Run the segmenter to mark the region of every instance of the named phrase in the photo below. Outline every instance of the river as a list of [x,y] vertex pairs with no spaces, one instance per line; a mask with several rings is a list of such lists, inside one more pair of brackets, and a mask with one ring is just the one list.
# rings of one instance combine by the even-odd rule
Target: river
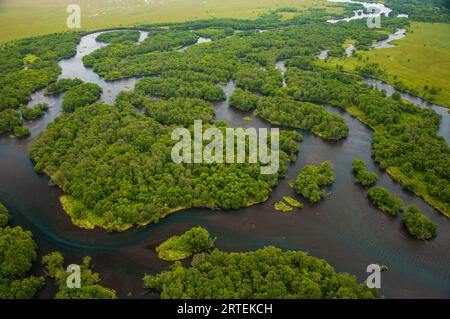
[[[0,199],[13,214],[12,225],[19,225],[32,231],[39,248],[39,258],[55,249],[65,254],[67,263],[79,263],[82,256],[89,255],[93,257],[94,269],[101,273],[103,285],[117,289],[119,297],[126,297],[130,291],[135,298],[155,296],[145,294],[142,284],[142,277],[147,273],[155,273],[168,268],[171,264],[158,259],[153,248],[172,235],[181,233],[196,225],[206,227],[217,239],[217,247],[226,251],[246,251],[273,245],[286,249],[304,250],[315,256],[325,259],[339,271],[345,271],[356,275],[360,281],[367,277],[366,270],[367,265],[377,263],[388,265],[389,271],[382,274],[382,293],[389,298],[446,298],[450,297],[450,220],[430,207],[419,198],[404,190],[386,174],[380,171],[371,158],[372,130],[340,109],[328,106],[330,112],[342,114],[350,129],[349,136],[345,141],[327,142],[307,132],[300,131],[305,137],[297,160],[289,168],[288,177],[280,181],[269,200],[265,203],[234,211],[213,211],[202,209],[191,209],[171,215],[157,224],[116,234],[110,234],[100,230],[85,230],[74,227],[60,205],[59,197],[62,193],[58,188],[49,186],[49,179],[44,175],[36,174],[27,153],[27,148],[39,132],[43,131],[49,122],[60,114],[61,96],[45,97],[39,92],[34,94],[32,104],[42,101],[50,102],[51,108],[45,117],[32,123],[30,138],[23,140],[11,139],[5,136],[0,138]],[[385,187],[402,198],[406,203],[418,205],[430,219],[439,224],[438,236],[433,240],[425,243],[408,238],[400,219],[382,213],[370,204],[366,197],[367,190],[354,183],[351,168],[353,158],[360,158],[368,162],[368,169],[376,172],[381,176],[378,185]],[[301,167],[307,164],[316,164],[331,159],[336,169],[336,181],[325,200],[315,205],[306,205],[304,209],[288,214],[276,212],[272,205],[284,196],[296,196],[287,183],[295,178]],[[122,89],[132,89],[137,78],[107,83],[81,64],[81,57],[105,45],[95,41],[96,34],[90,34],[82,38],[75,57],[59,62],[63,69],[60,77],[76,77],[101,85],[104,91],[102,99],[110,104]],[[216,118],[236,127],[272,127],[258,117],[249,122],[242,118],[250,115],[229,107],[228,100],[216,104]],[[52,297],[55,291],[54,285],[48,284],[38,296],[42,298]],[[33,273],[42,274],[41,262],[35,262]],[[229,98],[235,85],[231,82],[224,88]]]

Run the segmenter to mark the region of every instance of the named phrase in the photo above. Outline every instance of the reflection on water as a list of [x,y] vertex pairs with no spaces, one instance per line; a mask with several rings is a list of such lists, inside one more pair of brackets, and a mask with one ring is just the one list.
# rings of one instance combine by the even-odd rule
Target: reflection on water
[[[338,108],[326,106],[330,112],[342,114],[350,129],[349,136],[346,140],[337,142],[326,142],[315,136],[299,130],[305,136],[298,159],[290,165],[287,178],[281,180],[268,201],[259,205],[233,211],[211,211],[203,209],[190,209],[170,216],[159,223],[117,234],[108,234],[101,230],[83,230],[73,226],[61,207],[58,199],[62,192],[58,188],[49,186],[47,177],[34,173],[32,164],[27,155],[27,146],[43,128],[60,113],[61,96],[44,97],[39,91],[33,95],[33,102],[49,99],[51,107],[47,116],[31,124],[32,137],[25,140],[15,140],[4,137],[0,138],[0,199],[10,210],[13,216],[13,225],[20,225],[32,231],[39,246],[40,256],[54,250],[62,251],[66,255],[68,263],[79,262],[80,256],[92,255],[96,271],[102,272],[103,284],[117,289],[120,297],[125,297],[131,290],[134,297],[142,297],[142,278],[145,273],[154,273],[168,268],[171,264],[159,260],[154,251],[155,245],[175,234],[179,234],[194,226],[204,226],[214,235],[218,237],[217,246],[225,251],[245,251],[273,245],[286,249],[297,249],[304,250],[333,264],[338,271],[345,271],[355,274],[361,281],[367,277],[365,271],[368,264],[379,263],[389,266],[389,271],[382,274],[382,292],[389,297],[450,297],[450,223],[447,218],[439,214],[417,197],[405,191],[387,175],[376,167],[371,157],[372,132],[367,127]],[[407,236],[399,218],[389,217],[370,205],[366,197],[367,191],[354,183],[351,168],[353,158],[359,158],[368,162],[368,169],[376,172],[381,176],[379,184],[402,198],[406,203],[418,205],[430,219],[439,224],[438,237],[427,243],[416,241]],[[287,183],[295,178],[301,167],[307,164],[318,164],[325,160],[332,160],[336,170],[336,181],[325,200],[315,205],[306,204],[305,208],[290,214],[282,214],[273,210],[273,204],[284,196],[296,196]],[[124,83],[104,81],[81,64],[81,56],[103,46],[95,41],[95,35],[88,35],[82,39],[76,57],[60,62],[64,77],[75,77],[101,84],[104,90],[103,99],[110,103],[121,88],[125,88]],[[226,100],[215,105],[216,119],[228,122],[230,126],[251,127],[271,127],[259,117],[247,122],[242,118],[250,115],[231,108]],[[223,87],[229,97],[235,88],[232,81]],[[46,287],[40,297],[51,297],[52,287]],[[42,273],[41,269],[36,265],[35,273]]]

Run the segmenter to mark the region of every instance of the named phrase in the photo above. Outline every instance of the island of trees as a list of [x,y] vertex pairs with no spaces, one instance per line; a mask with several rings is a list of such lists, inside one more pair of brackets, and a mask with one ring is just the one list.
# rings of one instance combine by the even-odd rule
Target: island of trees
[[29,276],[33,264],[37,257],[37,246],[30,231],[24,231],[21,226],[13,227],[7,226],[10,219],[9,212],[4,205],[0,202],[0,299],[29,299],[33,298],[45,282],[43,277]]
[[326,191],[320,187],[332,185],[335,179],[334,167],[330,161],[325,161],[318,166],[308,165],[302,168],[295,182],[294,187],[297,193],[303,196],[311,203],[316,203],[320,201],[326,195]]
[[84,257],[81,264],[79,265],[80,269],[80,288],[75,287],[71,288],[67,286],[67,280],[71,273],[67,271],[64,265],[64,258],[60,252],[54,252],[45,256],[44,255],[42,262],[45,266],[47,271],[47,275],[55,280],[58,286],[58,290],[55,296],[55,299],[116,299],[116,292],[112,289],[101,286],[99,283],[101,279],[99,274],[94,272],[90,269],[91,259],[90,257]]
[[428,219],[415,205],[410,205],[404,209],[403,220],[409,234],[413,237],[419,240],[429,240],[436,236],[438,228],[437,224]]
[[210,255],[206,253],[195,255],[190,267],[185,268],[180,262],[176,262],[170,270],[156,275],[148,275],[143,279],[146,287],[159,291],[162,299],[283,299],[287,298],[308,299],[355,299],[359,298],[370,299],[378,297],[378,291],[368,289],[364,283],[358,283],[355,277],[345,273],[338,273],[327,263],[323,260],[312,257],[300,251],[283,251],[273,246],[255,251],[240,253],[226,253],[216,249]]
[[355,159],[352,165],[353,172],[356,178],[356,182],[364,186],[369,186],[375,184],[378,179],[378,175],[372,172],[367,172],[366,164],[363,160]]
[[157,247],[156,249],[159,258],[168,261],[175,261],[185,259],[195,254],[207,251],[213,248],[215,240],[215,238],[211,237],[207,230],[201,227],[196,227],[179,236],[174,236],[170,238]]
[[391,215],[396,215],[402,212],[404,206],[402,201],[399,197],[395,195],[390,193],[387,189],[380,187],[372,187],[368,193],[368,197],[372,203],[376,206],[381,210]]

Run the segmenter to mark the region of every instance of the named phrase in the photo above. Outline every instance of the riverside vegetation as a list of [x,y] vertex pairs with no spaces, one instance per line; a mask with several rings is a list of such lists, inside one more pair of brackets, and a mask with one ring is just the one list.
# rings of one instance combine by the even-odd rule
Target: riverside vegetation
[[[109,45],[84,57],[84,63],[108,81],[140,76],[156,78],[140,80],[134,91],[120,94],[115,105],[93,104],[101,94],[99,88],[76,79],[56,81],[60,71],[57,61],[74,56],[81,34],[76,32],[49,35],[2,44],[0,50],[0,134],[14,132],[18,136],[26,135],[23,119],[35,116],[34,112],[23,109],[30,100],[31,93],[44,88],[47,94],[65,93],[65,112],[38,137],[29,150],[37,172],[45,172],[65,193],[61,202],[76,225],[87,228],[98,226],[111,231],[122,231],[134,226],[155,222],[170,213],[192,207],[233,209],[266,201],[279,178],[285,177],[288,161],[295,159],[302,136],[295,132],[281,131],[281,166],[277,175],[259,175],[259,164],[219,165],[176,165],[170,161],[171,130],[180,125],[188,127],[192,118],[203,117],[208,124],[225,130],[226,123],[215,122],[210,103],[226,99],[218,85],[233,80],[238,88],[231,99],[231,105],[261,117],[274,124],[304,129],[325,139],[338,140],[348,137],[348,128],[341,116],[328,113],[322,104],[338,105],[374,129],[373,154],[378,164],[408,189],[422,197],[445,215],[450,217],[450,150],[445,141],[435,133],[441,118],[431,110],[419,108],[394,96],[389,98],[364,84],[359,74],[347,74],[342,68],[322,67],[315,57],[323,50],[329,50],[330,57],[343,57],[345,44],[350,38],[358,50],[367,50],[373,42],[383,39],[391,32],[408,24],[406,20],[392,18],[385,21],[381,30],[366,29],[362,21],[329,25],[325,19],[338,16],[324,10],[310,10],[299,12],[289,19],[282,18],[283,9],[254,20],[214,19],[159,25],[168,28],[160,32],[151,32],[148,39],[136,45],[136,32],[123,32],[101,37]],[[285,252],[271,247],[247,253],[226,253],[216,250],[209,254],[196,255],[189,269],[176,262],[171,270],[155,276],[146,276],[144,282],[150,288],[160,290],[162,298],[374,298],[376,294],[347,274],[337,273],[325,262],[300,252]],[[43,284],[43,278],[27,276],[36,257],[36,247],[31,234],[19,227],[8,227],[8,213],[0,205],[1,243],[5,267],[0,275],[1,298],[32,298]],[[90,259],[85,257],[82,267],[82,276],[87,288],[79,291],[65,291],[64,258],[55,252],[44,259],[49,275],[56,279],[59,287],[58,298],[115,298],[115,292],[99,285],[100,276],[89,269]],[[436,226],[416,209],[403,204],[379,188],[369,192],[375,204],[390,213],[404,212],[404,224],[411,235],[422,240],[433,238]],[[334,179],[333,165],[324,163],[319,167],[304,168],[295,184],[296,190],[311,202],[317,202],[325,196],[321,186],[331,184]],[[424,20],[447,18],[449,13],[442,9],[434,16],[426,5],[424,13],[414,9],[412,16]],[[194,44],[201,35],[211,36],[214,42],[179,50],[185,46]],[[286,61],[285,86],[282,72],[274,67],[279,60]],[[407,4],[401,0],[391,0],[394,9]],[[317,281],[317,274],[326,279]]]
[[[240,91],[230,98],[233,103],[273,123],[308,130],[326,139],[341,139],[347,136],[348,128],[341,116],[328,113],[319,103],[329,103],[341,106],[374,128],[374,157],[379,164],[409,189],[420,195],[445,214],[448,214],[450,151],[444,140],[436,135],[439,116],[431,110],[421,109],[401,100],[386,97],[362,84],[359,76],[347,74],[338,69],[331,70],[315,65],[314,55],[326,48],[331,56],[344,55],[342,44],[351,37],[358,49],[368,49],[372,42],[383,38],[383,34],[363,27],[361,21],[333,25],[317,22],[318,12],[313,16],[301,13],[287,24],[274,16],[266,17],[274,29],[263,33],[248,30],[247,22],[233,26],[235,33],[206,44],[191,47],[184,51],[177,51],[180,47],[195,43],[199,35],[185,29],[198,29],[189,24],[175,24],[167,30],[150,32],[149,37],[138,45],[122,38],[84,57],[84,63],[109,81],[135,76],[152,76],[138,82],[134,91],[120,94],[114,107],[100,106],[76,109],[73,116],[63,116],[38,138],[29,151],[38,171],[44,171],[65,191],[64,206],[76,224],[90,228],[98,226],[111,230],[124,230],[134,225],[154,222],[168,213],[189,207],[237,208],[266,200],[277,178],[258,177],[249,172],[256,169],[245,166],[243,175],[240,171],[241,167],[227,166],[226,170],[197,165],[183,168],[184,174],[178,172],[182,167],[166,163],[170,142],[167,136],[170,124],[186,125],[191,118],[198,116],[210,121],[212,113],[206,102],[214,102],[225,98],[224,92],[215,84],[225,84],[232,78]],[[98,97],[99,89],[89,84],[68,83],[57,85],[47,91],[58,91],[70,87],[64,102],[66,111],[72,111],[78,107],[71,102],[85,95],[89,97],[82,105],[91,103]],[[401,19],[390,19],[383,25],[387,33],[406,23]],[[284,59],[287,66],[286,78],[287,86],[283,87],[282,72],[275,68],[275,62]],[[160,159],[151,158],[159,165],[147,165],[150,150],[161,155]],[[232,169],[233,188],[223,187],[232,183],[232,178],[220,179],[221,173]],[[218,20],[204,21],[201,28],[217,28]],[[133,113],[135,108],[145,108],[147,118]],[[150,139],[144,132],[153,129],[159,134]],[[83,154],[89,152],[78,162],[73,160],[73,154]],[[163,101],[152,101],[153,96],[163,97]],[[226,196],[224,189],[237,189]],[[105,127],[98,135],[94,127]],[[143,185],[134,190],[129,189],[130,185]],[[210,195],[217,189],[218,196]],[[91,179],[91,173],[99,179]]]

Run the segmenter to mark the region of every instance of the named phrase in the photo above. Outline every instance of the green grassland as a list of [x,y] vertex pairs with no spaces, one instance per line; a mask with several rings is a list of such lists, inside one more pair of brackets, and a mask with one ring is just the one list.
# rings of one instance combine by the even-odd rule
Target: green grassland
[[0,42],[15,39],[67,30],[66,20],[69,15],[66,11],[68,4],[76,3],[80,6],[82,18],[81,23],[82,29],[87,30],[123,26],[129,26],[146,23],[174,22],[217,17],[254,18],[270,9],[285,7],[294,7],[301,10],[310,7],[321,7],[330,6],[330,11],[334,12],[339,9],[323,0],[187,0],[96,0],[80,0],[75,2],[71,0],[1,0],[0,5]]
[[[360,57],[354,57],[339,59],[330,59],[327,63],[333,65],[338,64],[349,70],[353,70],[357,66],[367,63],[378,63],[385,72],[382,79],[394,85],[396,81],[400,80],[409,88],[418,92],[421,96],[425,94],[435,103],[445,106],[450,107],[450,24],[432,23],[412,23],[409,29],[406,37],[393,43],[396,47],[356,53]],[[433,95],[427,94],[424,89],[425,86],[432,87],[439,89],[438,93]]]

